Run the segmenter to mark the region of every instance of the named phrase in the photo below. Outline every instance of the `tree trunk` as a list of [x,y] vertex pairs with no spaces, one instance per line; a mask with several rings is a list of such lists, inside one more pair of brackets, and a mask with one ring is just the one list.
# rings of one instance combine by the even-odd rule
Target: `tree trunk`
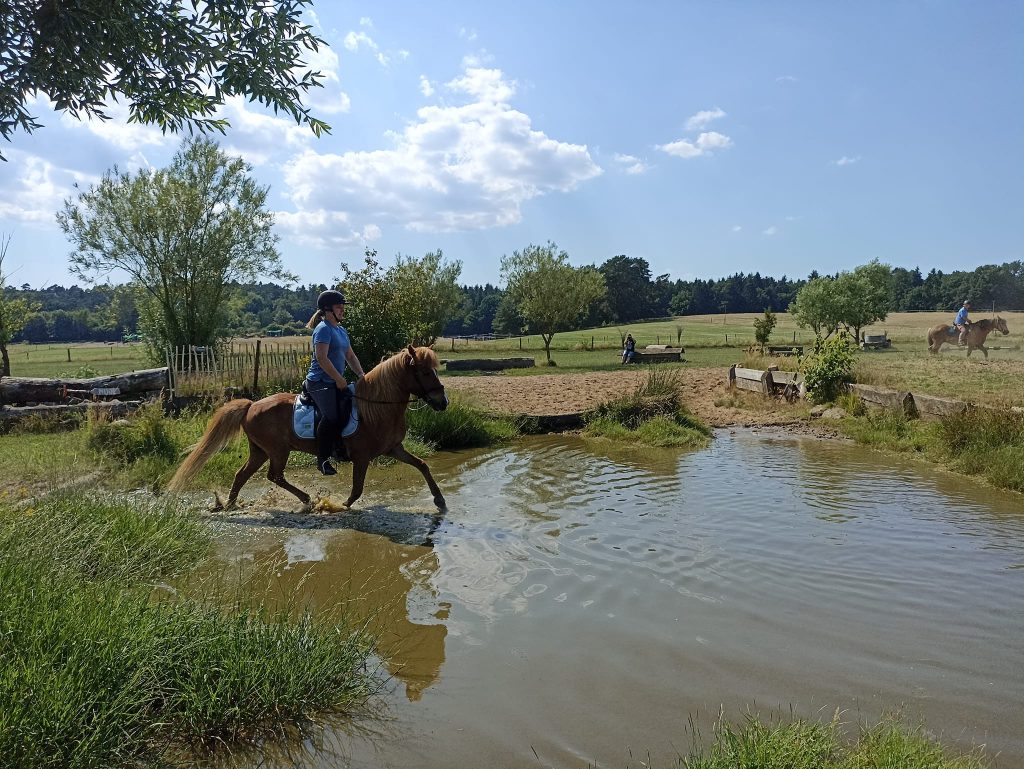
[[548,366],[551,362],[550,349],[550,345],[553,338],[553,334],[549,335],[542,334],[542,339],[544,340],[545,350]]
[[160,368],[110,376],[87,379],[59,379],[7,377],[0,381],[0,403],[8,404],[34,402],[43,403],[63,400],[67,390],[87,391],[97,388],[118,388],[122,395],[137,394],[167,389],[168,368]]
[[10,377],[10,367],[9,354],[5,344],[0,344],[0,377]]

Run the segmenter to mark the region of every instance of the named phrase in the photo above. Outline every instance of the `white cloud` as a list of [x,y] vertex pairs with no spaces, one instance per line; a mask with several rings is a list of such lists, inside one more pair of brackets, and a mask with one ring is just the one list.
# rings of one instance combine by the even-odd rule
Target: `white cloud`
[[[147,124],[129,123],[130,110],[126,103],[116,102],[109,102],[104,105],[103,111],[111,119],[87,118],[78,119],[67,113],[60,113],[60,123],[74,130],[85,130],[120,149],[133,152],[148,146],[154,147],[173,146],[181,140],[179,136],[170,132],[164,133],[158,126]],[[47,99],[43,98],[36,101],[53,106]]]
[[280,211],[274,213],[275,224],[299,245],[318,247],[340,247],[368,244],[379,239],[383,233],[377,224],[368,224],[359,229],[352,228],[347,212],[319,210],[294,212]]
[[683,139],[663,145],[657,145],[657,148],[671,155],[685,159],[689,159],[714,153],[713,151],[726,149],[732,146],[732,141],[729,137],[717,132],[704,132],[693,142]]
[[623,167],[623,171],[628,174],[633,175],[643,174],[651,168],[649,164],[643,160],[632,155],[617,153],[614,157],[615,162],[619,163]]
[[592,159],[586,146],[558,141],[533,128],[529,116],[511,107],[507,102],[515,92],[514,84],[504,78],[500,70],[469,69],[448,84],[449,89],[472,97],[469,103],[459,106],[425,106],[403,130],[389,133],[393,148],[325,155],[308,149],[289,161],[283,172],[288,195],[297,210],[291,215],[279,215],[283,227],[323,246],[355,241],[392,222],[415,231],[435,232],[480,229],[510,225],[520,221],[524,202],[548,193],[569,190],[603,172]]
[[832,161],[832,164],[840,167],[853,164],[859,162],[862,157],[858,155],[853,157],[843,156],[837,160]]
[[369,28],[373,28],[373,24],[372,20],[368,17],[361,17],[359,22],[361,26],[367,27]]
[[[344,37],[343,44],[347,50],[354,52],[358,52],[361,48],[365,48],[373,52],[374,56],[382,66],[387,67],[390,62],[390,58],[385,52],[381,51],[377,43],[368,35],[364,32],[349,31]],[[404,58],[408,56],[408,52],[400,51],[398,54]]]
[[733,233],[738,232],[739,232],[743,229],[741,225],[735,225],[731,228]]
[[428,98],[434,94],[434,88],[427,77],[424,75],[420,75],[420,89],[423,95]]
[[42,157],[8,149],[8,161],[4,170],[14,172],[0,188],[0,219],[7,219],[29,224],[53,225],[56,213],[63,207],[63,200],[75,193],[74,185],[87,186],[98,182],[99,178],[57,166]]
[[243,97],[229,97],[219,114],[229,120],[231,127],[220,141],[225,152],[239,155],[253,165],[264,165],[288,150],[299,151],[315,137],[308,126],[298,124],[290,118],[277,117],[261,112],[250,110]]
[[308,51],[305,56],[305,63],[307,70],[318,71],[323,75],[321,82],[323,87],[311,89],[304,98],[305,103],[313,109],[314,113],[335,114],[348,112],[351,106],[350,97],[340,88],[340,65],[338,55],[326,45],[321,45],[317,51]]
[[458,35],[461,38],[471,42],[477,40],[477,32],[474,30],[468,29],[465,27],[460,27]]
[[707,127],[713,121],[726,116],[725,112],[716,106],[714,109],[700,111],[688,119],[685,126],[687,131],[697,131]]
[[474,67],[466,69],[463,77],[454,79],[446,84],[446,87],[453,91],[466,93],[482,102],[489,102],[498,104],[507,103],[515,93],[516,85],[515,81],[505,81],[501,70]]
[[773,225],[762,231],[762,234],[766,236],[773,236],[778,233],[778,228]]
[[782,75],[775,79],[777,83],[794,83],[799,81],[796,77],[789,75]]

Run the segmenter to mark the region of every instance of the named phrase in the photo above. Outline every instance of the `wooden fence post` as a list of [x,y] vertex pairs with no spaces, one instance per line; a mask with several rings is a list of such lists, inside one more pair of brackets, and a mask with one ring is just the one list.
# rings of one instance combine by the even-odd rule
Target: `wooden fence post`
[[256,396],[258,389],[260,362],[261,339],[257,339],[255,349],[254,373],[253,382],[253,395]]

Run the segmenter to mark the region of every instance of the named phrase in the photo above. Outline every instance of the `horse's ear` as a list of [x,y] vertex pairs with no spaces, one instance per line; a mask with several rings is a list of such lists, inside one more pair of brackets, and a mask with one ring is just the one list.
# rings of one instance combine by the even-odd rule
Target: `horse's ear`
[[410,345],[405,351],[406,358],[404,362],[407,368],[411,368],[415,367],[416,363],[416,358],[414,348]]

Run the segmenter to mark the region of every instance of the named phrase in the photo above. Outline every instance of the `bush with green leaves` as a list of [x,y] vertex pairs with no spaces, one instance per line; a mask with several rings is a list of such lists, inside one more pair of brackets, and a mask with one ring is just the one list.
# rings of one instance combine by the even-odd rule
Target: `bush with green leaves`
[[833,401],[839,396],[845,385],[851,382],[854,359],[848,335],[843,332],[826,340],[816,339],[814,351],[802,363],[803,376],[808,394],[813,401],[819,403]]
[[763,317],[754,319],[753,323],[755,332],[755,339],[758,345],[763,349],[767,347],[772,332],[776,326],[777,320],[775,313],[770,308],[766,308]]

